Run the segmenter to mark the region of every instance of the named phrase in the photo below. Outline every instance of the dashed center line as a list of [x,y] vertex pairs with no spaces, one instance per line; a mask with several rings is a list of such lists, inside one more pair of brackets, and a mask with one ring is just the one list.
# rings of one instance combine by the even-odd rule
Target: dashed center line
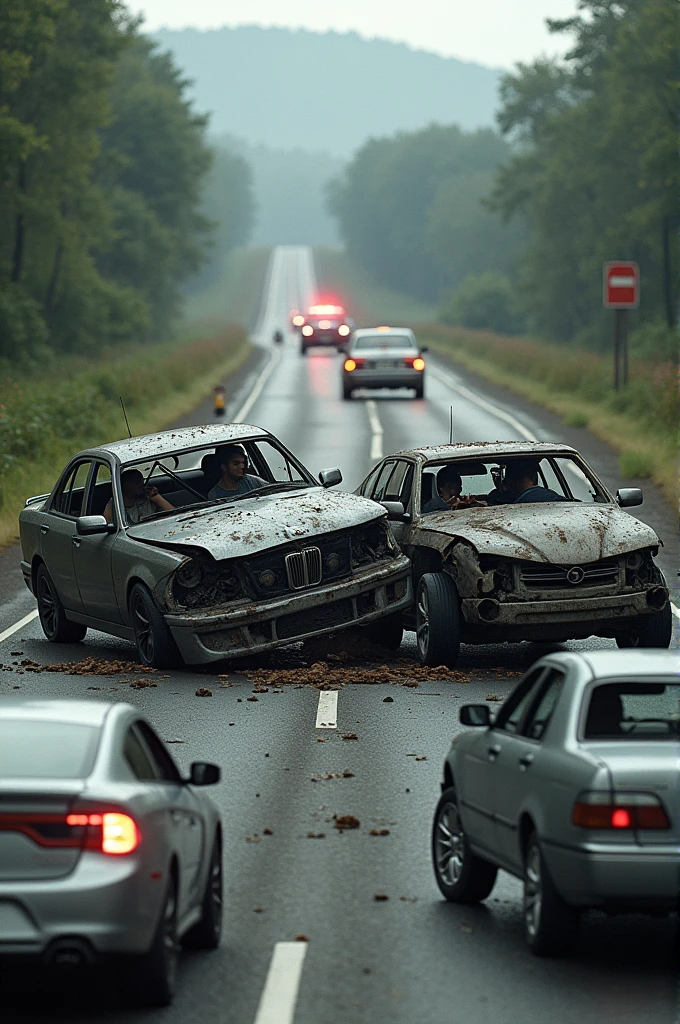
[[318,705],[316,720],[316,728],[328,728],[333,729],[337,728],[337,715],[338,691],[320,691]]
[[309,943],[301,942],[278,942],[275,947],[254,1024],[292,1024],[303,965]]
[[373,399],[368,399],[365,404],[369,420],[371,431],[371,439],[370,458],[377,461],[383,457],[383,439],[384,431],[380,420],[376,403]]

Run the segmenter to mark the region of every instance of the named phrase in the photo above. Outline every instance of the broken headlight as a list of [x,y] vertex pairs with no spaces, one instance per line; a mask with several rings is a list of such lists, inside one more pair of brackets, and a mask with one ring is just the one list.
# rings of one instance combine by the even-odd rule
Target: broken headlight
[[245,595],[235,565],[227,561],[217,562],[208,558],[192,558],[179,566],[175,573],[172,585],[173,596],[178,606],[185,608],[202,608],[222,605]]
[[198,586],[203,578],[203,569],[199,562],[192,558],[185,562],[177,569],[175,579],[183,588],[192,589]]
[[399,550],[394,540],[386,516],[385,518],[366,524],[353,531],[351,538],[351,559],[353,568],[363,566],[397,554]]

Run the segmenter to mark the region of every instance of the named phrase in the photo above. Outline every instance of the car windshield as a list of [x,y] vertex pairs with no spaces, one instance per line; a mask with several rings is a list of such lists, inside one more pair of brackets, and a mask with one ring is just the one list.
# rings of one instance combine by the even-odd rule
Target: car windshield
[[2,718],[0,722],[0,778],[74,779],[87,777],[91,773],[96,753],[99,735],[99,728],[73,723],[11,719]]
[[379,349],[384,349],[388,350],[397,349],[409,349],[417,352],[417,347],[408,335],[386,335],[377,334],[373,335],[367,335],[356,338],[352,346],[352,350]]
[[[319,485],[302,465],[270,438],[256,438],[169,455],[162,455],[123,466],[121,476],[129,469],[138,470],[142,476],[135,495],[123,496],[128,522],[136,522],[198,505],[238,499],[261,490],[271,491],[288,487],[303,488]],[[148,492],[153,489],[165,500],[154,505],[141,488],[142,481]],[[136,502],[140,507],[140,513],[131,515],[129,510]]]
[[680,682],[653,682],[621,681],[599,685],[592,690],[589,699],[584,735],[586,740],[664,740],[677,742],[680,735]]
[[[455,495],[477,499],[476,507],[503,505],[512,503],[559,502],[604,503],[612,501],[589,473],[585,464],[570,456],[536,456],[529,452],[517,456],[479,460],[449,460],[426,464],[423,468],[421,483],[421,512],[433,512],[445,510],[445,499],[450,498],[452,488]],[[449,490],[444,490],[444,481],[450,477]],[[463,503],[455,512],[467,507]]]

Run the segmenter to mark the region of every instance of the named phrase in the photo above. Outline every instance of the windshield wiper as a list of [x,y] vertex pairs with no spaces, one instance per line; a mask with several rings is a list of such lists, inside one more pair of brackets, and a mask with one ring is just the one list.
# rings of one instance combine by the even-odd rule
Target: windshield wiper
[[271,493],[277,490],[285,490],[301,488],[308,488],[319,485],[312,484],[306,481],[287,481],[285,482],[273,482],[240,494],[235,495],[233,498],[219,498],[218,501],[227,501],[232,502],[241,500],[246,498],[255,497],[264,493]]

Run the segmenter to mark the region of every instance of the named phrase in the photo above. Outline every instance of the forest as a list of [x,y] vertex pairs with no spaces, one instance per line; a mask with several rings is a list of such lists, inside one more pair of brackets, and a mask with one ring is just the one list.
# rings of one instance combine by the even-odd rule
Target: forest
[[680,167],[677,150],[679,20],[675,0],[579,0],[574,18],[549,23],[552,32],[569,37],[572,46],[564,58],[519,65],[501,81],[498,131],[467,132],[440,126],[368,141],[329,190],[329,201],[350,257],[379,282],[440,303],[442,322],[514,333],[524,331],[559,342],[577,341],[596,348],[609,344],[609,317],[602,307],[602,263],[611,259],[634,259],[641,266],[641,307],[633,316],[634,338],[641,355],[660,358],[675,355],[680,211]]
[[165,338],[177,314],[185,281],[195,276],[211,249],[247,242],[253,218],[250,172],[244,160],[223,152],[215,162],[206,138],[207,118],[196,113],[187,97],[187,82],[171,57],[139,33],[138,23],[119,0],[4,0],[0,7],[0,356],[15,367],[65,353],[94,354],[105,345]]

